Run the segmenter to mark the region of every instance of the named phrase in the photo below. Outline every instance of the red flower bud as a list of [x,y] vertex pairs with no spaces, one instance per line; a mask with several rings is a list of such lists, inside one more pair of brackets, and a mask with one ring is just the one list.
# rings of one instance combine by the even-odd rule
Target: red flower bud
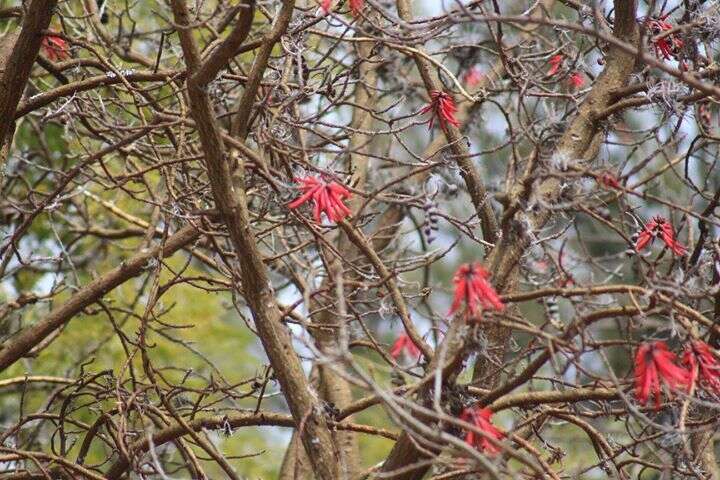
[[67,43],[63,38],[53,35],[47,35],[43,37],[41,46],[44,54],[50,61],[54,62],[70,58],[70,55]]
[[404,334],[399,335],[390,350],[390,355],[393,359],[397,360],[403,352],[414,359],[418,359],[421,355],[421,351],[407,334],[403,333]]
[[564,58],[562,54],[557,54],[550,58],[548,62],[551,66],[547,73],[548,76],[554,76],[560,69],[562,65]]
[[635,245],[636,251],[641,251],[655,239],[659,235],[662,240],[671,251],[676,255],[683,256],[687,253],[686,248],[676,240],[672,225],[664,218],[660,216],[655,216],[650,222],[646,223],[639,235]]

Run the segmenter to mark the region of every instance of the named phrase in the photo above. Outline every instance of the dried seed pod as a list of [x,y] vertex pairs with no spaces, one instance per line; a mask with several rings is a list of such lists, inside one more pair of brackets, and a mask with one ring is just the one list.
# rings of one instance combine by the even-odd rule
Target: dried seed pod
[[428,243],[429,244],[435,240],[438,229],[438,222],[439,218],[438,209],[438,203],[428,197],[423,205],[423,209],[425,213],[425,221],[423,225],[423,232]]
[[639,236],[639,231],[634,231],[630,238],[630,243],[629,247],[625,250],[625,254],[629,257],[636,255],[637,253],[635,246],[638,240]]
[[553,296],[545,297],[543,301],[545,309],[548,319],[553,326],[559,329],[563,327],[560,317],[560,312],[557,297]]

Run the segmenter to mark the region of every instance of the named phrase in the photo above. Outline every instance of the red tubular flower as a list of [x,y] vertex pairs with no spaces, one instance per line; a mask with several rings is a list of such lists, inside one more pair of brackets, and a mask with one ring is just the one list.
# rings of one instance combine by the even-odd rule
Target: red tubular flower
[[320,5],[325,14],[329,13],[331,8],[332,0],[320,0]]
[[483,77],[483,74],[478,66],[474,66],[466,71],[463,76],[463,81],[467,87],[472,89],[476,87],[481,81]]
[[554,76],[560,69],[562,65],[564,58],[562,54],[557,54],[550,58],[548,62],[551,66],[547,73],[548,76]]
[[642,230],[639,234],[635,246],[636,251],[641,251],[659,235],[662,240],[666,245],[675,255],[682,256],[686,255],[686,248],[676,240],[672,225],[664,218],[660,216],[655,216],[650,222],[646,223]]
[[635,359],[635,379],[636,397],[641,404],[645,405],[652,393],[655,399],[655,406],[656,410],[660,409],[661,387],[661,382],[671,390],[690,385],[692,373],[675,364],[676,356],[673,352],[669,351],[664,341],[657,341],[652,343],[645,343],[638,348]]
[[429,120],[429,129],[432,129],[436,117],[438,118],[442,126],[445,127],[450,124],[456,127],[460,126],[459,122],[455,117],[455,113],[457,112],[457,108],[452,97],[447,93],[440,91],[431,91],[431,102],[421,110],[420,115],[432,111],[433,115]]
[[421,356],[421,351],[407,334],[404,333],[398,336],[398,337],[392,346],[390,351],[390,355],[393,359],[397,360],[403,352],[410,357],[417,359]]
[[568,80],[572,88],[577,88],[582,87],[585,81],[584,75],[581,73],[577,71],[575,71],[570,75]]
[[364,0],[349,0],[349,2],[350,8],[354,16],[359,16],[364,6]]
[[471,316],[475,317],[481,309],[492,309],[500,311],[504,310],[504,304],[493,287],[488,281],[489,273],[481,266],[479,262],[461,265],[455,274],[453,280],[455,287],[454,297],[449,314],[450,315],[454,314],[460,307],[464,300]]
[[468,431],[465,436],[465,442],[478,450],[483,451],[489,455],[494,455],[500,453],[501,449],[490,441],[487,437],[491,437],[497,440],[501,440],[506,436],[491,423],[491,417],[493,412],[490,409],[474,406],[465,408],[461,414],[460,419],[471,424],[488,436],[482,435],[472,431]]
[[[653,47],[655,51],[656,56],[668,60],[674,58],[679,59],[684,43],[679,37],[673,34],[670,34],[656,40],[652,40]],[[663,19],[651,19],[647,21],[647,28],[649,29],[653,36],[657,36],[673,28],[673,25]]]
[[293,210],[312,199],[314,206],[314,218],[316,222],[321,223],[321,213],[325,213],[329,220],[336,222],[341,220],[350,215],[351,212],[343,202],[343,199],[350,198],[352,194],[345,187],[334,181],[328,182],[316,176],[308,176],[300,178],[296,178],[295,181],[301,184],[302,195],[287,206]]
[[701,385],[710,391],[720,395],[720,362],[717,355],[707,343],[698,340],[690,343],[686,348],[683,354],[682,361],[683,365],[690,371],[692,383],[699,380]]
[[54,62],[68,59],[70,56],[67,43],[63,38],[53,35],[47,35],[43,37],[41,46],[44,54],[50,61]]
[[597,177],[598,182],[603,186],[607,188],[618,189],[622,189],[622,188],[617,178],[611,173],[606,171]]

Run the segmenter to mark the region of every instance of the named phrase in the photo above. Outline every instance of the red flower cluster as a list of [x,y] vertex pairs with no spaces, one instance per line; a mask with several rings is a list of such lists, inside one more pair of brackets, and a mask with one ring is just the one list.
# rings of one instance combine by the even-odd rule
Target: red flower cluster
[[550,58],[548,62],[551,66],[547,73],[548,76],[553,76],[558,73],[562,65],[564,58],[563,54],[557,54]]
[[449,314],[450,315],[454,314],[460,307],[464,300],[470,314],[473,318],[479,314],[481,309],[492,309],[500,311],[504,309],[504,304],[493,287],[488,281],[489,274],[478,262],[470,264],[465,264],[460,267],[455,274],[453,280],[455,287],[454,297]]
[[316,176],[307,176],[300,178],[296,178],[295,181],[301,184],[302,195],[288,205],[289,208],[295,209],[307,202],[312,200],[314,204],[314,218],[316,222],[321,223],[321,213],[325,213],[329,220],[336,222],[341,220],[350,215],[351,212],[343,202],[343,199],[350,198],[352,194],[345,187],[334,181],[328,182]]
[[[660,57],[662,55],[663,58],[667,60],[674,58],[679,60],[680,54],[684,43],[678,36],[671,34],[659,39],[653,39],[652,41],[656,56]],[[673,28],[672,24],[668,23],[664,19],[648,19],[646,24],[653,36],[657,36]]]
[[692,384],[699,380],[700,386],[704,387],[709,391],[716,394],[720,394],[720,362],[716,353],[705,342],[697,340],[690,343],[686,348],[683,354],[682,363],[690,372]]
[[397,360],[403,352],[410,357],[417,359],[421,356],[421,351],[407,334],[404,333],[398,336],[398,337],[392,346],[390,352],[390,356],[397,361]]
[[619,182],[616,176],[609,172],[606,171],[597,177],[599,183],[606,188],[617,189],[623,189]]
[[320,3],[320,5],[325,14],[329,13],[329,12],[331,8],[332,0],[321,0]]
[[465,436],[465,442],[469,445],[490,455],[494,455],[500,453],[501,449],[490,441],[487,437],[491,437],[497,440],[501,440],[506,436],[491,423],[491,417],[493,412],[490,409],[474,406],[465,408],[461,414],[460,419],[471,424],[488,436],[482,435],[472,431],[468,431]]
[[645,343],[638,348],[635,359],[635,380],[636,396],[641,404],[645,405],[652,393],[655,399],[655,406],[656,410],[660,409],[661,389],[661,382],[671,390],[689,386],[691,382],[691,372],[675,364],[676,356],[673,352],[669,351],[664,341],[657,341],[652,343]]
[[447,93],[440,91],[431,91],[431,102],[419,112],[422,114],[432,111],[433,115],[429,120],[429,129],[432,129],[436,117],[440,120],[441,126],[445,127],[449,124],[459,127],[460,126],[459,122],[455,117],[455,113],[457,112],[457,108],[452,97]]
[[363,8],[364,4],[364,0],[349,0],[349,5],[353,15],[359,16]]
[[466,71],[463,76],[463,82],[467,87],[472,89],[476,87],[482,80],[483,76],[481,69],[477,66],[473,66],[473,67]]
[[682,256],[686,255],[686,248],[676,240],[672,225],[664,218],[660,216],[655,216],[650,222],[646,223],[641,232],[639,234],[635,246],[636,251],[641,251],[655,239],[659,235],[662,240],[666,245],[675,255]]
[[63,38],[53,35],[47,35],[43,37],[41,46],[44,54],[50,61],[54,62],[70,58],[70,55],[67,43]]
[[576,88],[582,87],[584,85],[585,79],[584,75],[580,72],[578,71],[574,71],[569,77],[569,82],[571,86],[571,87]]

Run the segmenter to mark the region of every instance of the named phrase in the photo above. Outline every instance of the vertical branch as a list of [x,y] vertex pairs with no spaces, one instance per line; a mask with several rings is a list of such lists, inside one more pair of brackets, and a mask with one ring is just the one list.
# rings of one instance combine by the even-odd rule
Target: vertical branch
[[277,42],[287,29],[292,16],[292,12],[295,4],[295,0],[284,0],[282,6],[275,22],[272,28],[262,40],[262,45],[254,61],[246,82],[244,91],[237,105],[237,112],[232,121],[231,128],[231,134],[243,139],[247,137],[252,109],[261,81],[267,67],[270,55]]
[[[444,134],[460,168],[460,172],[465,182],[472,201],[482,225],[484,239],[488,242],[495,243],[499,238],[499,232],[496,218],[482,179],[471,159],[469,149],[458,127],[441,122]],[[432,64],[424,57],[420,55],[415,55],[415,61],[426,88],[428,95],[434,91],[443,91],[442,85],[432,72]],[[407,22],[413,21],[409,0],[397,0],[397,10],[401,19]]]
[[[355,103],[365,108],[354,108],[350,125],[353,130],[368,130],[373,122],[370,112],[374,106],[375,98],[374,92],[377,82],[377,75],[373,65],[368,61],[372,50],[372,43],[362,42],[357,46],[358,60],[358,82],[355,88],[354,97]],[[343,365],[321,365],[319,369],[323,395],[326,400],[333,403],[339,409],[345,408],[352,403],[352,395],[350,385],[344,377],[333,372],[334,368],[343,368]],[[366,134],[355,133],[349,139],[350,165],[352,176],[351,183],[361,189],[365,189],[369,162],[369,157],[359,152],[360,149],[367,148],[370,139]],[[360,456],[357,435],[350,431],[337,432],[338,442],[341,450],[343,463],[347,477],[352,478],[360,469]],[[316,338],[322,349],[331,352],[348,346],[339,341],[340,330],[331,330],[321,328],[317,330]],[[329,280],[342,275],[342,260],[331,254]],[[352,246],[341,232],[337,242],[339,252],[347,252],[353,257]],[[321,309],[319,325],[332,323],[338,320],[330,314],[330,309]],[[356,211],[362,199],[356,196],[351,203],[351,210]],[[344,289],[336,290],[339,302],[344,294]],[[345,320],[340,318],[341,323]]]
[[[199,84],[195,76],[191,74],[187,81],[187,92],[191,109],[204,151],[205,162],[216,206],[227,227],[231,241],[236,252],[241,266],[243,294],[249,305],[263,346],[277,377],[317,477],[322,480],[334,480],[338,478],[334,452],[334,442],[321,408],[317,404],[298,357],[293,349],[291,335],[282,320],[282,315],[275,301],[275,295],[250,224],[244,185],[244,163],[239,154],[232,159],[237,161],[237,169],[231,172],[229,159],[224,150],[222,138],[204,85]],[[190,28],[189,14],[183,0],[173,0],[172,7],[187,66],[193,74],[199,66],[199,54]],[[282,12],[273,30],[274,38],[279,38],[288,23],[294,2],[289,0],[284,3]],[[251,73],[258,79],[262,77],[264,67],[258,58]],[[252,93],[250,101],[254,98],[253,83],[248,81],[244,98]]]
[[[4,70],[0,78],[0,147],[11,142],[11,135],[14,123],[15,111],[24,91],[28,79],[42,42],[42,30],[47,30],[58,0],[32,0],[23,16],[22,27],[9,56],[4,62]],[[0,171],[4,170],[5,157],[8,150],[0,149],[4,154],[0,159]],[[9,42],[12,40],[12,36],[8,35],[2,39]]]

